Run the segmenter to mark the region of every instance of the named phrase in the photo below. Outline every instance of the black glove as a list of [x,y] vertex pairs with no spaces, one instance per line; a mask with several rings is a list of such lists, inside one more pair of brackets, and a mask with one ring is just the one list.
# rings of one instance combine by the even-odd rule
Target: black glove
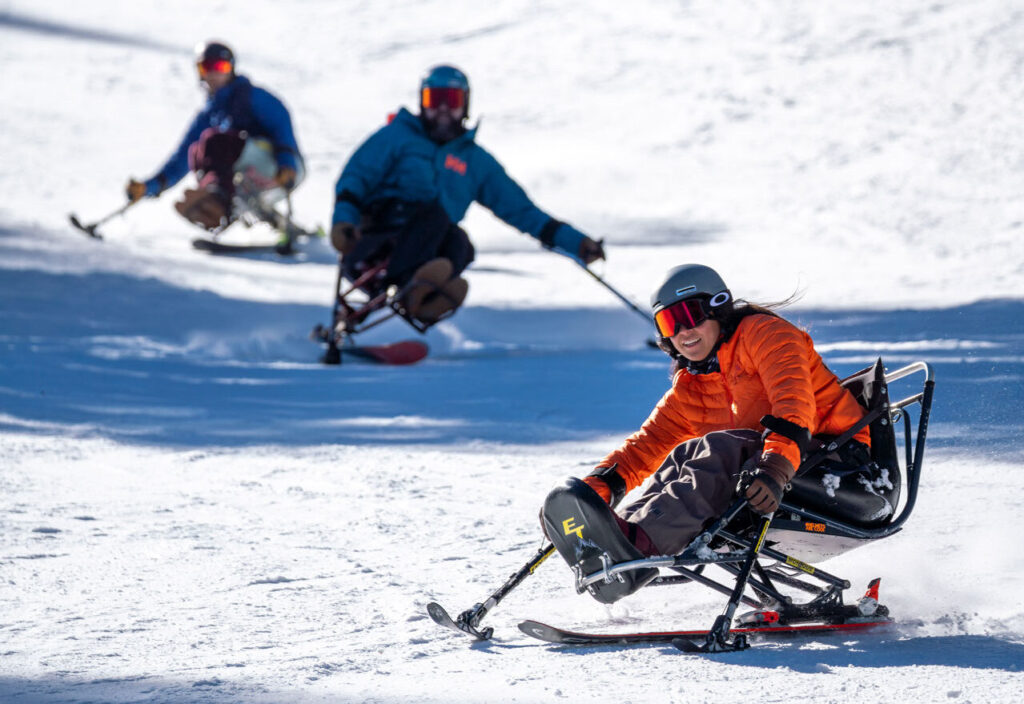
[[781,455],[770,453],[760,459],[752,472],[744,472],[741,476],[738,488],[755,512],[764,515],[773,513],[778,507],[785,489],[789,482],[795,474],[795,470],[791,462]]
[[591,239],[590,237],[584,236],[580,243],[578,253],[578,258],[588,265],[599,259],[606,259],[605,253],[603,249],[603,242]]
[[582,480],[600,496],[601,498],[613,508],[621,501],[626,492],[626,482],[618,472],[617,473],[617,463],[609,467],[598,467]]

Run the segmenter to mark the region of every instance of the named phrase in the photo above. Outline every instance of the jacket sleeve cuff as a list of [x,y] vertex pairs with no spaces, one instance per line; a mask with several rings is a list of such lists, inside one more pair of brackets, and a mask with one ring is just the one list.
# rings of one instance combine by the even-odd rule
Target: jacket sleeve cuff
[[562,223],[555,233],[553,240],[553,246],[573,257],[577,257],[580,249],[580,244],[586,236],[567,223]]
[[346,201],[340,201],[335,203],[332,219],[332,224],[343,222],[356,224],[360,223],[361,215],[354,205]]
[[617,463],[607,467],[597,467],[585,478],[590,479],[597,479],[604,483],[607,487],[611,496],[608,502],[613,507],[619,503],[627,492],[626,482],[617,471]]
[[300,167],[299,163],[300,161],[295,151],[287,148],[276,150],[275,159],[279,168],[285,167],[290,168],[298,172]]
[[159,175],[149,179],[144,183],[145,187],[145,195],[148,197],[156,197],[165,189],[166,179],[161,175]]
[[792,480],[796,473],[796,467],[790,458],[783,454],[774,452],[766,451],[762,456],[758,466],[761,469],[765,471],[777,481],[780,487],[785,487]]

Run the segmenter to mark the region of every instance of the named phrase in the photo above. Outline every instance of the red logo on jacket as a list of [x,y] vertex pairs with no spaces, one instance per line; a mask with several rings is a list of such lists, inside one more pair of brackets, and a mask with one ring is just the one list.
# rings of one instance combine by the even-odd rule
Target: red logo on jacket
[[444,165],[445,168],[456,172],[464,176],[468,168],[466,162],[451,154],[447,154]]

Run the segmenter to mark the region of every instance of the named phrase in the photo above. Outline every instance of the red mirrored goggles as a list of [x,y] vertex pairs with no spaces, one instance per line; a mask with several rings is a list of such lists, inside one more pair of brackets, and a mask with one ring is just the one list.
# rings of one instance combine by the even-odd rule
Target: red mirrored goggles
[[663,337],[671,337],[678,333],[680,329],[691,329],[698,326],[710,317],[706,301],[696,298],[682,300],[659,311],[655,314],[655,321],[658,332]]
[[227,74],[233,72],[233,66],[230,60],[223,59],[208,59],[198,62],[197,67],[200,77],[204,77],[210,73],[220,73]]
[[421,98],[421,103],[424,108],[437,108],[445,106],[452,110],[465,107],[466,101],[466,92],[460,88],[442,87],[426,87],[422,89]]

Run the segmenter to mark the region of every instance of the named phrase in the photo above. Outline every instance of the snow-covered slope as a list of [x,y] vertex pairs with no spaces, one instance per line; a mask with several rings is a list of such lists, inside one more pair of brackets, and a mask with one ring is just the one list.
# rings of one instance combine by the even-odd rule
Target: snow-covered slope
[[[0,3],[0,504],[0,699],[6,702],[235,701],[703,701],[1020,701],[1024,655],[1024,554],[1014,528],[1024,505],[1024,393],[1024,144],[1018,122],[1024,91],[1024,13],[1012,2],[733,3],[437,2],[25,2]],[[829,561],[828,568],[861,584],[876,576],[899,625],[882,634],[770,644],[739,655],[689,659],[666,647],[558,649],[532,642],[514,628],[525,617],[590,628],[707,627],[722,605],[720,598],[692,587],[648,591],[607,608],[573,592],[568,568],[552,559],[488,617],[496,639],[477,646],[440,630],[424,615],[430,599],[458,612],[489,595],[541,545],[536,510],[550,486],[567,474],[580,475],[638,426],[668,384],[664,356],[644,346],[648,326],[569,261],[546,252],[478,208],[464,222],[479,249],[466,308],[427,335],[432,357],[412,368],[321,367],[307,333],[328,315],[335,256],[318,242],[297,259],[207,257],[190,250],[191,229],[169,207],[178,191],[141,204],[104,226],[105,243],[90,241],[66,226],[69,210],[92,222],[120,206],[127,176],[147,176],[164,160],[202,100],[191,66],[191,45],[215,36],[234,45],[242,71],[282,96],[291,109],[310,173],[294,200],[298,220],[327,225],[337,173],[354,146],[400,104],[412,105],[419,73],[434,62],[455,62],[469,73],[481,138],[543,208],[606,241],[610,261],[596,268],[628,296],[642,302],[666,267],[697,260],[718,267],[737,294],[758,301],[803,294],[787,315],[809,328],[832,367],[843,375],[881,356],[893,367],[922,358],[934,366],[939,381],[916,516],[900,535]],[[367,336],[382,341],[415,335],[395,322]]]

